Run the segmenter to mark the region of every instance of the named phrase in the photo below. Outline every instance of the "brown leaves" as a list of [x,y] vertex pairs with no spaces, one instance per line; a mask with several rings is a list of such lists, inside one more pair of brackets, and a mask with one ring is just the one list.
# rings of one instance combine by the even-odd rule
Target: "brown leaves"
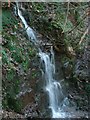
[[8,0],[8,7],[10,7],[10,0]]
[[19,28],[23,28],[23,26],[21,22],[19,23],[18,24]]

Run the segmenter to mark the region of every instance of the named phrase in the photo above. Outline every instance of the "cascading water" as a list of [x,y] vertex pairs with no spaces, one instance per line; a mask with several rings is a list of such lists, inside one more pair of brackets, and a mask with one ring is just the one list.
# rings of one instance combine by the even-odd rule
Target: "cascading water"
[[27,34],[29,39],[33,42],[34,42],[35,45],[37,42],[37,41],[36,37],[32,28],[30,27],[29,26],[26,21],[22,15],[21,11],[19,10],[19,6],[17,2],[15,3],[17,3],[18,15],[22,21],[25,27],[26,31]]
[[[64,118],[70,115],[68,114],[67,114],[63,111],[63,107],[64,107],[66,102],[69,102],[67,97],[64,96],[62,90],[61,84],[54,79],[55,73],[55,67],[54,52],[52,46],[51,48],[50,55],[47,53],[42,52],[40,49],[39,54],[40,57],[42,62],[44,62],[45,66],[44,75],[45,75],[46,85],[46,91],[48,92],[49,98],[49,107],[52,111],[52,118]],[[63,101],[60,99],[63,98]]]
[[[64,96],[62,90],[62,88],[59,82],[58,82],[54,79],[55,71],[55,65],[54,54],[53,49],[51,46],[50,56],[48,53],[42,52],[42,51],[39,47],[39,55],[41,59],[42,62],[43,60],[45,67],[45,72],[44,72],[46,83],[46,91],[48,92],[49,98],[49,108],[51,108],[52,112],[52,118],[65,118],[66,114],[63,112],[62,111],[60,107],[61,106],[60,101],[61,96],[65,97]],[[19,6],[17,2],[18,14],[18,15],[22,21],[25,27],[26,31],[27,34],[29,39],[33,41],[34,43],[37,42],[38,42],[34,33],[33,29],[29,27],[26,21],[22,15],[21,11],[19,10]]]
[[[43,73],[44,73],[46,86],[45,85],[45,90],[47,91],[49,98],[49,108],[51,109],[52,113],[52,118],[66,118],[66,117],[70,118],[72,116],[71,113],[73,112],[68,113],[70,112],[65,112],[65,108],[67,107],[67,104],[69,104],[68,98],[64,96],[63,92],[62,91],[62,87],[60,83],[55,80],[55,67],[54,52],[52,46],[50,52],[51,53],[41,52],[43,51],[39,48],[38,47],[39,53],[39,55],[41,59],[41,61],[44,65],[44,69],[45,69]],[[25,27],[26,31],[27,34],[29,39],[36,45],[39,43],[36,37],[32,28],[31,29],[22,15],[21,11],[19,10],[19,6],[17,2],[18,15],[22,21]],[[62,98],[64,99],[61,99]]]

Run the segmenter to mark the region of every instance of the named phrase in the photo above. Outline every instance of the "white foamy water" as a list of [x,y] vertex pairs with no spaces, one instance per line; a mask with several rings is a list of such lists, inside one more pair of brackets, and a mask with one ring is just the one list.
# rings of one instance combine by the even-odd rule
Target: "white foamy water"
[[23,25],[24,24],[26,31],[27,34],[29,39],[30,40],[35,43],[37,42],[36,37],[32,28],[30,27],[29,26],[26,21],[24,17],[23,18],[22,13],[19,9],[19,6],[17,2],[18,14],[18,15],[22,21]]
[[65,99],[66,99],[63,94],[61,84],[54,79],[55,71],[55,66],[54,53],[51,47],[51,54],[49,57],[48,53],[45,53],[41,51],[40,50],[39,55],[41,59],[41,60],[44,64],[45,68],[44,72],[46,84],[46,91],[48,92],[49,98],[49,108],[51,109],[52,113],[52,118],[64,118],[68,116],[66,114],[61,107],[61,98],[63,98],[63,102],[64,101],[62,105],[62,106],[66,106],[64,104],[69,100],[65,101]]
[[[43,51],[39,48],[38,47],[39,53],[39,54],[42,64],[44,64],[44,70],[42,72],[45,79],[45,83],[46,83],[45,89],[48,94],[49,98],[49,106],[47,106],[51,109],[52,113],[52,118],[67,118],[74,117],[73,112],[68,112],[64,111],[67,107],[69,103],[69,101],[67,97],[65,97],[63,93],[61,84],[55,80],[55,65],[54,52],[52,46],[50,52],[50,53],[41,52]],[[30,27],[29,26],[26,21],[22,14],[23,13],[19,10],[19,6],[17,2],[18,14],[18,15],[22,21],[22,23],[23,23],[26,30],[26,32],[28,36],[28,37],[32,42],[37,43],[38,43],[37,39],[32,28]]]

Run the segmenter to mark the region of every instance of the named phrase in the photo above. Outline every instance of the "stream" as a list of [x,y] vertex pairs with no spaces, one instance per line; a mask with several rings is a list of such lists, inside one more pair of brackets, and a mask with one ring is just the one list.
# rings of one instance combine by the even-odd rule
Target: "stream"
[[67,96],[64,95],[62,87],[62,84],[56,80],[55,75],[56,70],[55,69],[55,57],[53,48],[51,45],[49,52],[43,52],[43,50],[39,47],[38,43],[40,42],[36,39],[38,38],[35,36],[34,30],[30,27],[29,26],[26,21],[24,17],[23,15],[22,17],[22,13],[19,8],[19,4],[17,2],[18,15],[22,21],[22,23],[23,23],[26,30],[26,32],[30,41],[34,43],[34,44],[38,49],[38,54],[40,58],[40,60],[43,66],[42,72],[44,77],[45,83],[45,89],[44,89],[47,94],[47,95],[49,99],[49,105],[48,107],[51,111],[51,118],[76,118],[76,116],[79,117],[77,116],[82,116],[83,113],[82,112],[78,112],[74,109],[77,107],[74,106],[70,107],[70,102],[67,97]]

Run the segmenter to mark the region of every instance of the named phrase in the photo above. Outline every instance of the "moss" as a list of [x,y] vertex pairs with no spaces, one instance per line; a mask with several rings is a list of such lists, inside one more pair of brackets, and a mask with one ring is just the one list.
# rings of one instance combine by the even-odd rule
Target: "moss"
[[[28,70],[31,66],[30,65],[30,61],[36,56],[36,52],[35,47],[34,49],[31,43],[30,45],[30,41],[29,41],[23,37],[25,36],[17,33],[17,35],[13,35],[10,33],[16,32],[18,31],[14,29],[14,25],[17,25],[17,21],[12,15],[11,11],[9,10],[4,10],[3,8],[2,12],[3,16],[2,15],[3,23],[3,29],[2,33],[3,39],[2,43],[3,43],[2,49],[2,53],[3,59],[2,57],[3,67],[4,65],[3,70],[4,73],[2,83],[3,81],[3,99],[2,104],[3,102],[3,108],[6,109],[11,109],[17,112],[20,112],[22,107],[22,103],[19,98],[18,100],[16,97],[18,93],[19,95],[20,89],[20,87],[22,79],[24,80],[24,78],[25,77],[20,77],[20,73],[17,71],[24,71],[22,75],[23,76],[25,75],[23,74],[27,74]],[[21,67],[21,68],[19,67],[20,65]],[[9,28],[8,26],[9,24]],[[7,31],[8,29],[8,33]]]
[[4,9],[3,7],[2,12],[2,23],[3,29],[9,27],[10,29],[10,26],[13,26],[18,24],[17,20],[15,19],[10,9]]

